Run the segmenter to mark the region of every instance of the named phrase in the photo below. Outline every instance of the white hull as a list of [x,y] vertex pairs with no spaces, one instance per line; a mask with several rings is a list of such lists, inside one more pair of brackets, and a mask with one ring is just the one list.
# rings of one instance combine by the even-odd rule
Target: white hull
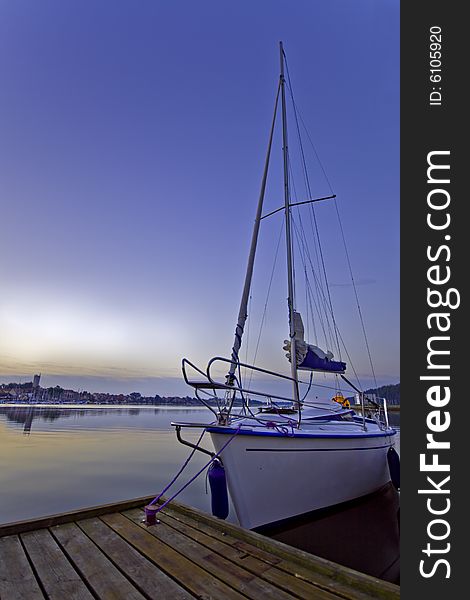
[[[377,490],[391,480],[387,459],[387,451],[393,444],[394,431],[369,436],[359,432],[344,437],[344,427],[342,432],[322,432],[320,427],[314,437],[274,435],[263,430],[257,434],[246,435],[238,432],[221,454],[226,473],[228,487],[240,524],[250,529],[364,496]],[[216,452],[220,451],[231,435],[210,430]],[[333,428],[330,423],[325,429]]]

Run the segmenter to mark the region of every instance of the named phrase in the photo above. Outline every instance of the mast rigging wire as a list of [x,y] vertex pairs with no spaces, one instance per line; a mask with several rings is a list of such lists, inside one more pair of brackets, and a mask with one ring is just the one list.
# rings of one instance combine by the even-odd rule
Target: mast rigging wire
[[[296,105],[294,98],[293,92],[287,60],[286,58],[286,68],[288,80],[288,87],[292,102],[298,138],[302,160],[302,164],[307,193],[309,199],[312,199],[312,195],[306,162],[297,114]],[[312,204],[310,207],[314,220],[317,237],[322,269],[326,285],[326,289],[329,303],[336,337],[337,346],[339,349],[339,343],[337,333],[337,329],[327,275],[326,269],[318,226],[315,211]]]
[[[335,208],[347,261],[350,276],[354,293],[363,335],[368,356],[370,366],[376,389],[378,387],[366,330],[356,284],[354,279],[352,267],[343,227],[338,207],[336,196],[334,199]],[[287,61],[284,54],[288,83],[288,88],[291,96],[299,139],[301,146],[301,152],[304,164],[305,160],[297,116],[298,112],[294,98]],[[333,189],[319,156],[315,146],[303,120],[299,112],[299,117],[301,121],[308,138],[330,190],[333,195]],[[315,221],[315,228],[317,226],[314,209],[312,205],[310,205]],[[327,284],[328,295],[331,303],[329,288]],[[306,173],[306,180],[308,183],[308,173]],[[334,320],[334,315],[331,316]],[[335,326],[335,333],[337,331]]]

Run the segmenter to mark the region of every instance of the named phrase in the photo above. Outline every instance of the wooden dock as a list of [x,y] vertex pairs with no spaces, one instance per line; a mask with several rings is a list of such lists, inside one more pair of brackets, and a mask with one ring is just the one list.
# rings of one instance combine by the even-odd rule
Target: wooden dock
[[161,522],[151,527],[145,526],[143,507],[151,498],[140,499],[0,526],[0,599],[5,600],[33,600],[47,598],[52,600],[119,599],[127,600],[158,599],[184,600],[193,598],[222,600],[263,599],[362,600],[399,598],[399,587],[349,569],[207,515],[197,510],[174,502],[157,516]]

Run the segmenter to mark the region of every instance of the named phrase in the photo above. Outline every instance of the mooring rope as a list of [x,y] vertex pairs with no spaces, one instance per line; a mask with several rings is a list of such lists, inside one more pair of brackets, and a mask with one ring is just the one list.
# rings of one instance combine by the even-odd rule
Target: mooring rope
[[158,502],[158,501],[163,495],[177,480],[186,467],[193,456],[195,452],[198,448],[201,442],[206,430],[204,429],[201,434],[195,446],[184,463],[178,472],[173,478],[161,492],[161,493],[154,498],[149,504],[149,506],[153,505]]
[[[145,508],[146,517],[150,512],[153,516],[161,511],[194,481],[207,468],[217,459],[223,451],[239,432],[241,427],[241,423],[235,432],[231,436],[218,452],[214,454],[208,462],[182,487],[172,496],[154,510],[148,511],[147,509],[155,504],[160,499],[162,495],[174,482],[177,477],[153,500]],[[181,470],[180,473],[186,465],[197,448],[196,446],[193,450],[190,456]],[[206,430],[204,430],[200,438],[201,440]]]

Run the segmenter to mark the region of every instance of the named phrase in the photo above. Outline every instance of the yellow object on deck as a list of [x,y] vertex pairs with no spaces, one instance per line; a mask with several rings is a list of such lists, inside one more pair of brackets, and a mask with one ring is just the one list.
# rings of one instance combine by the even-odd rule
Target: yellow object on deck
[[350,401],[341,394],[339,393],[332,398],[332,401],[339,403],[344,408],[350,408]]

